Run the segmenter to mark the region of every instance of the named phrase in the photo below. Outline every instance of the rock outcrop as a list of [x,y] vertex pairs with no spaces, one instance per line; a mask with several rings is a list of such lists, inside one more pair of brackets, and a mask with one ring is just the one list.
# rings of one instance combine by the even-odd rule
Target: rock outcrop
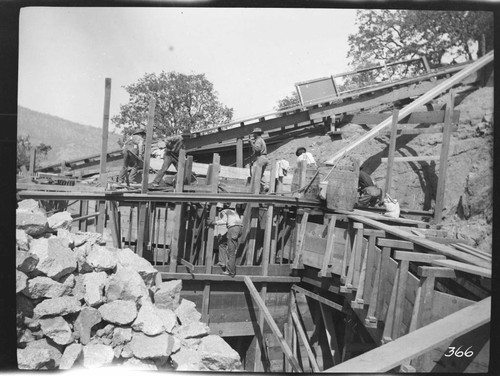
[[87,232],[72,232],[69,212],[57,213],[48,218],[35,200],[24,200],[19,203],[16,236],[16,272],[18,355],[19,368],[29,370],[86,368],[90,369],[115,366],[129,370],[242,370],[238,354],[219,336],[211,335],[208,326],[200,321],[201,317],[193,302],[181,298],[182,280],[162,281],[154,266],[128,249],[118,249],[106,246],[101,235]]

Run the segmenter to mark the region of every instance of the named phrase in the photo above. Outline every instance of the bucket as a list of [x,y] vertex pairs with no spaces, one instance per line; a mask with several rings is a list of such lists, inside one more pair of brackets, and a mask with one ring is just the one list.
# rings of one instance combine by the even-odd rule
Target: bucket
[[[301,194],[301,197],[307,199],[318,199],[319,193],[319,184],[320,178],[318,173],[317,175],[318,169],[313,168],[309,168],[311,169],[306,169],[305,186],[309,186],[305,192]],[[291,185],[291,190],[292,192],[296,191],[301,188],[300,183],[300,169],[296,168],[293,175]],[[314,177],[314,179],[311,183],[311,181]]]
[[326,193],[326,198],[327,208],[335,210],[334,209],[351,211],[353,210],[358,198],[359,163],[355,162],[349,166],[345,166],[341,169],[334,169],[330,174],[328,178],[328,183]]

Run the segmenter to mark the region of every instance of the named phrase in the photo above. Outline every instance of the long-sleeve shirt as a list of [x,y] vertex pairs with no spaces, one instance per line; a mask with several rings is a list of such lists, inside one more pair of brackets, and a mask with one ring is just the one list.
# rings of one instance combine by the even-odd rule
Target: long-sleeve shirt
[[252,142],[253,154],[256,157],[258,157],[262,155],[267,155],[267,149],[265,141],[259,136]]
[[180,151],[184,146],[183,139],[183,137],[179,135],[173,135],[175,136],[170,136],[165,139],[166,145],[166,152],[175,156],[178,156]]
[[359,174],[358,188],[361,190],[369,186],[374,186],[373,180],[371,178],[369,174],[361,170],[360,169]]
[[230,209],[224,209],[219,214],[221,218],[217,220],[214,221],[214,224],[219,225],[224,225],[224,224],[229,228],[236,225],[242,225],[242,220],[241,218],[234,210]]
[[306,161],[306,164],[309,165],[316,165],[316,162],[313,156],[310,152],[304,152],[298,157],[297,158],[297,163],[299,163],[301,161]]

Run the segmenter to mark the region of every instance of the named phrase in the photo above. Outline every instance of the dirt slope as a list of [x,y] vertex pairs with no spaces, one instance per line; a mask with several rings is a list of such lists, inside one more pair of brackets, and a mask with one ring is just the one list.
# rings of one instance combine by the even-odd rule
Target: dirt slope
[[[460,99],[460,103],[455,108],[460,111],[460,119],[457,130],[452,136],[450,147],[443,218],[443,227],[450,231],[451,236],[468,241],[472,245],[491,253],[492,212],[493,160],[493,88],[487,87],[477,90]],[[438,162],[395,163],[391,195],[399,200],[402,207],[428,210],[434,208],[438,177]],[[352,140],[367,132],[371,128],[365,125],[349,124],[341,128],[343,132],[341,137],[331,140],[329,136],[318,133],[283,144],[269,154],[272,159],[286,158],[293,167],[296,159],[295,151],[298,146],[305,146],[314,156],[319,163],[323,163]],[[389,137],[380,136],[350,152],[349,156],[359,158],[364,169],[371,174],[377,184],[384,189],[387,165],[381,162],[381,158],[388,156]],[[441,146],[442,134],[422,134],[400,136],[397,141],[396,156],[439,155]],[[443,99],[438,99],[434,104],[443,103]]]

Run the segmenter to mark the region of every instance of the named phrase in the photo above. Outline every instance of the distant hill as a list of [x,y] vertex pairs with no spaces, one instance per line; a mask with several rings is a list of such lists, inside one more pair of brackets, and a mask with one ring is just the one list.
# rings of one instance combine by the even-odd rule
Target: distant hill
[[[18,135],[24,136],[29,135],[31,143],[35,145],[42,143],[52,146],[52,150],[49,152],[47,160],[41,164],[44,165],[55,163],[87,156],[93,154],[99,154],[101,150],[102,129],[69,121],[58,117],[28,109],[24,107],[18,106]],[[108,139],[108,150],[115,150],[120,148],[117,141],[122,137],[118,134],[110,133]]]

